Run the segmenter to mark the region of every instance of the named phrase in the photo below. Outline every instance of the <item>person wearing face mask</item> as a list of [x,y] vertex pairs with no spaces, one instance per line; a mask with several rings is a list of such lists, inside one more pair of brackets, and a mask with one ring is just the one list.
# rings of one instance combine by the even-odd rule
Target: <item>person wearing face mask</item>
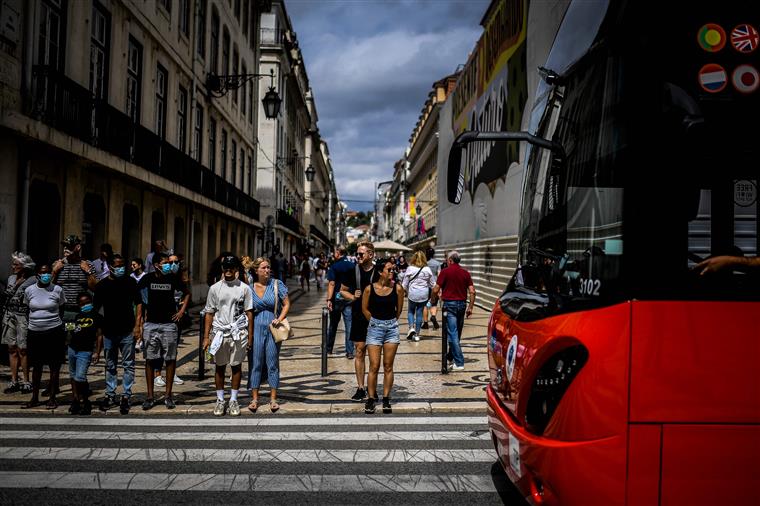
[[25,405],[26,409],[39,405],[39,392],[43,368],[47,364],[50,369],[50,378],[48,408],[53,409],[57,408],[56,395],[58,390],[59,374],[60,367],[63,361],[66,348],[66,332],[61,316],[62,309],[66,303],[65,293],[61,287],[52,283],[52,273],[49,264],[40,265],[37,271],[37,283],[26,288],[24,292],[24,302],[29,308],[27,343],[28,358],[32,369],[32,399]]
[[103,347],[103,317],[94,310],[92,299],[89,294],[81,294],[78,300],[80,311],[77,315],[71,335],[71,339],[68,348],[68,363],[73,399],[69,410],[69,414],[91,415],[91,404],[89,398],[90,391],[87,379],[87,371],[91,363],[97,363]]
[[[96,287],[93,301],[96,311],[103,311],[104,319],[103,326],[105,357],[105,371],[106,389],[105,396],[101,402],[100,409],[104,411],[115,405],[119,405],[121,414],[128,414],[130,407],[130,401],[135,375],[135,340],[136,328],[135,307],[142,303],[142,297],[137,288],[137,282],[130,276],[126,275],[125,259],[119,254],[114,255],[110,275],[99,283]],[[122,384],[123,390],[119,403],[117,402],[117,364],[120,353],[123,371]]]
[[81,239],[75,235],[69,235],[62,241],[64,257],[53,264],[52,272],[53,276],[53,282],[63,289],[67,302],[64,308],[63,319],[64,323],[72,323],[79,311],[77,302],[79,295],[93,289],[97,283],[96,272],[92,265],[88,261],[81,259]]
[[[136,337],[138,341],[145,340],[147,397],[143,404],[143,410],[150,410],[154,405],[154,361],[161,358],[166,366],[166,395],[164,403],[168,410],[176,407],[172,397],[172,389],[176,363],[178,340],[178,329],[176,323],[180,320],[187,309],[190,293],[187,287],[177,275],[173,274],[166,254],[158,253],[153,257],[155,271],[145,276],[138,285],[138,289],[147,288],[147,306],[143,314],[142,304],[138,305],[137,314],[138,323]],[[183,292],[182,306],[177,310],[174,298],[174,290]]]
[[253,315],[252,290],[240,278],[238,274],[241,262],[237,257],[231,255],[223,258],[222,262],[223,278],[209,289],[204,315],[203,349],[214,355],[215,371],[215,384],[217,392],[217,401],[214,411],[214,416],[221,416],[225,413],[224,385],[226,366],[230,365],[232,371],[230,400],[228,407],[229,416],[240,416],[238,396],[242,374],[242,363],[253,343]]

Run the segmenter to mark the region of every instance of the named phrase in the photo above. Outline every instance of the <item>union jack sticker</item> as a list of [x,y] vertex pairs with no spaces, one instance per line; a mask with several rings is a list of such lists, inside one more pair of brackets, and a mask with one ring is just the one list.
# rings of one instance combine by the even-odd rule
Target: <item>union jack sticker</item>
[[733,29],[730,35],[731,43],[735,50],[742,53],[751,53],[756,50],[760,41],[760,35],[754,27],[748,24],[740,24]]

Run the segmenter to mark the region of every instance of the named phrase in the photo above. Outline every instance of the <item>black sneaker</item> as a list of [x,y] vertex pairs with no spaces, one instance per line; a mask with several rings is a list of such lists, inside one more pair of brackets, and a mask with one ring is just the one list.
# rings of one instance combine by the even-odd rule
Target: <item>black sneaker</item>
[[103,411],[107,411],[108,409],[116,404],[115,398],[107,395],[100,402],[99,410]]
[[429,329],[429,325],[428,322],[423,322],[422,327],[421,325],[421,329],[425,329],[425,330]]
[[171,397],[167,397],[164,402],[165,405],[167,409],[174,409],[176,408],[176,404],[175,403]]
[[382,408],[384,414],[388,414],[392,413],[392,410],[389,397],[383,397]]
[[434,330],[438,330],[440,327],[435,316],[431,315],[430,320],[432,322]]
[[355,394],[351,397],[351,400],[355,402],[362,402],[367,398],[366,391],[362,388],[357,388],[357,390]]
[[154,405],[154,401],[152,398],[147,398],[143,403],[142,405],[142,409],[146,411],[151,409]]
[[374,414],[375,412],[375,399],[373,398],[368,398],[365,404],[365,414]]
[[129,397],[126,396],[122,396],[120,404],[120,414],[125,415],[129,413],[130,408]]
[[346,359],[352,360],[353,358],[354,360],[354,354],[348,353],[346,355]]
[[15,393],[20,391],[22,386],[20,382],[16,382],[13,381],[9,382],[8,387],[4,389],[4,393],[7,394]]
[[81,413],[81,406],[79,401],[77,400],[73,400],[68,410],[68,413],[73,415],[77,415]]
[[90,399],[85,399],[85,401],[83,402],[81,410],[79,414],[87,416],[91,414],[92,410],[92,406],[90,401],[88,400]]
[[32,392],[32,387],[31,383],[27,382],[23,383],[21,383],[21,385],[20,390],[22,394],[31,394]]

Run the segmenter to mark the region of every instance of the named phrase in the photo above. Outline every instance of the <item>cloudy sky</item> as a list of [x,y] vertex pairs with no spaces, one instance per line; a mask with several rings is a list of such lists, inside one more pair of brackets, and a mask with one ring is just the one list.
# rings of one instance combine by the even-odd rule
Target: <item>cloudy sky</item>
[[374,183],[391,179],[394,162],[402,156],[421,110],[434,82],[454,72],[466,59],[481,33],[480,21],[490,0],[286,0],[286,7],[293,23],[316,100],[320,132],[328,142],[339,196],[352,210],[372,209]]

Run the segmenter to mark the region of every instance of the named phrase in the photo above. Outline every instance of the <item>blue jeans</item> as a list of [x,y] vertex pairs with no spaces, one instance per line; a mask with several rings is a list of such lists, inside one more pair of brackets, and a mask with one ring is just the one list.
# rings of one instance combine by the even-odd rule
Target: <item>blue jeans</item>
[[342,315],[344,324],[345,336],[345,350],[347,354],[353,355],[355,351],[355,345],[350,339],[352,316],[352,302],[340,299],[336,299],[333,304],[333,310],[330,314],[330,323],[328,329],[328,342],[327,344],[328,352],[332,352],[334,345],[338,327]]
[[87,381],[87,371],[92,359],[92,351],[76,351],[72,348],[68,346],[68,365],[70,378],[77,382],[83,383]]
[[466,301],[443,301],[444,322],[449,348],[449,356],[453,358],[455,366],[464,366],[464,359],[460,344],[460,341],[463,327],[466,308]]
[[423,320],[423,311],[426,305],[427,301],[419,302],[415,302],[408,299],[408,316],[408,325],[410,330],[414,325],[414,329],[417,334],[420,332]]
[[121,353],[122,359],[122,366],[124,370],[122,383],[124,396],[130,397],[132,392],[132,387],[134,383],[135,367],[135,344],[133,334],[131,333],[124,335],[104,336],[104,346],[106,362],[106,396],[116,396],[117,380],[117,362],[119,353]]

